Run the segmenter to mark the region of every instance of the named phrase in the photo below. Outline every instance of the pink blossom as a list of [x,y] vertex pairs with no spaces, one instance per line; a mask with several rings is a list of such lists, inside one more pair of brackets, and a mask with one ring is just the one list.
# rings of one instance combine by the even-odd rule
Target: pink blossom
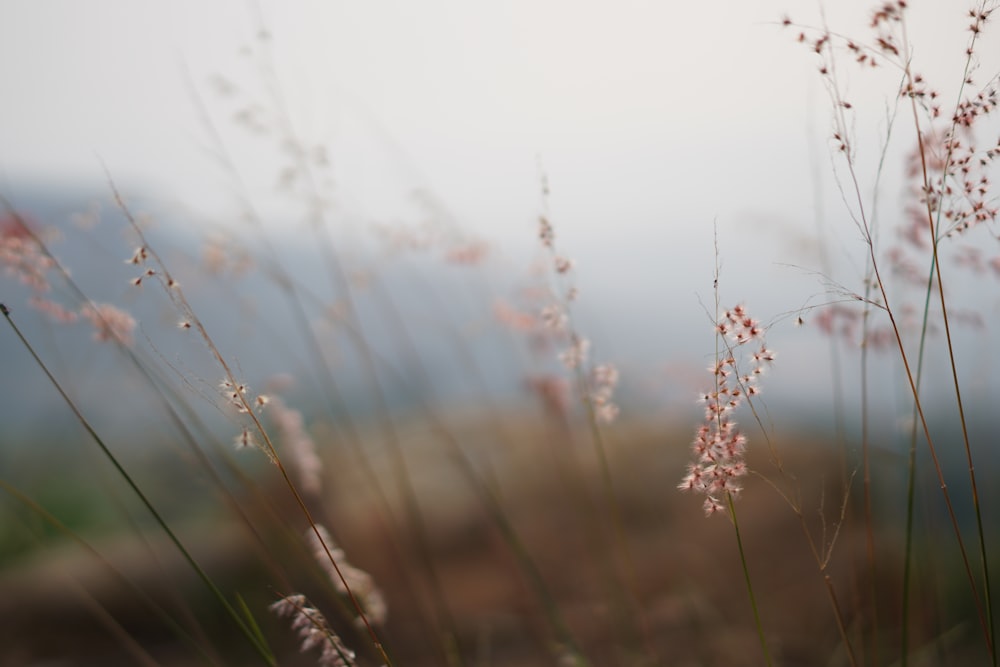
[[94,329],[93,339],[100,342],[115,340],[124,345],[130,346],[134,343],[133,334],[136,324],[135,319],[126,312],[110,304],[87,304],[81,309],[80,314],[83,318],[90,322]]
[[316,445],[306,429],[302,413],[289,407],[278,397],[257,397],[258,402],[264,398],[269,406],[269,413],[276,426],[280,438],[298,472],[298,476],[303,490],[311,494],[318,495],[322,489],[322,462],[318,455]]
[[760,348],[750,355],[750,363],[753,367],[753,373],[737,373],[737,356],[727,356],[716,361],[708,370],[713,375],[715,388],[701,395],[700,400],[704,405],[704,422],[698,426],[692,446],[695,461],[689,465],[687,473],[678,485],[679,490],[696,492],[706,495],[703,507],[707,517],[724,510],[724,498],[734,499],[743,491],[739,481],[748,471],[744,458],[747,442],[745,435],[740,431],[732,415],[747,397],[756,396],[760,391],[757,379],[759,368],[774,361],[774,352],[765,347],[763,340],[764,329],[757,321],[747,316],[742,305],[724,313],[722,320],[714,326],[717,334],[727,336],[737,348],[753,340],[760,340]]
[[317,664],[325,667],[352,667],[356,664],[354,652],[346,648],[339,636],[331,629],[324,615],[317,609],[311,606],[302,594],[293,594],[282,598],[270,606],[270,610],[278,616],[292,619],[291,627],[298,634],[301,641],[300,647],[303,652],[318,647],[322,650]]

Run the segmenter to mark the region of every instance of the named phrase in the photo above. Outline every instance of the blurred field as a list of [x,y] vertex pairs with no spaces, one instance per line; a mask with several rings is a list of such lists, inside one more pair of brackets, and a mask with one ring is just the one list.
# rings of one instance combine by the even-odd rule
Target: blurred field
[[[560,423],[530,415],[505,415],[506,444],[494,433],[495,419],[471,414],[452,419],[453,431],[498,495],[585,652],[595,664],[759,665],[761,660],[731,524],[723,517],[704,518],[698,498],[676,491],[688,457],[689,432],[679,425],[626,424],[614,431],[611,465],[646,632],[629,621],[621,571],[613,550],[614,530],[585,433],[568,433]],[[418,421],[400,426],[408,441],[407,463],[426,526],[425,538],[432,567],[454,626],[464,665],[553,665],[552,642],[537,596],[492,521],[426,426]],[[44,547],[6,559],[0,578],[0,663],[4,665],[111,665],[140,663],[127,649],[135,641],[159,664],[173,667],[204,662],[100,562],[80,546],[49,536]],[[268,468],[261,480],[236,492],[239,505],[249,512],[268,547],[262,550],[198,475],[168,473],[178,495],[175,526],[219,585],[243,595],[286,665],[316,664],[314,655],[300,655],[284,622],[260,611],[284,590],[267,560],[283,561],[295,584],[331,613],[336,609],[307,554],[297,553],[287,531],[302,532],[305,525]],[[780,665],[846,665],[823,582],[793,512],[764,479],[753,477],[738,504],[740,525],[767,635]],[[352,562],[372,573],[389,601],[389,620],[383,636],[398,665],[447,665],[429,582],[413,532],[392,536],[370,488],[352,469],[348,455],[327,449],[322,452],[332,483],[317,514],[345,547]],[[170,544],[155,529],[120,526],[88,531],[93,546],[141,590],[222,650],[221,664],[255,664],[253,658]],[[840,458],[834,447],[821,445],[814,436],[787,433],[776,444],[786,468],[798,477],[808,524],[820,543],[831,538],[842,495]],[[856,579],[864,569],[864,540],[856,521],[848,516],[826,571],[856,633],[867,623],[852,611],[864,586],[875,585],[883,602],[880,624],[884,634],[898,615],[899,573],[890,564],[871,581]],[[393,485],[392,461],[374,458],[372,464],[386,484],[396,516],[411,529]],[[898,531],[880,531],[878,560],[887,564],[899,563]],[[785,489],[759,440],[751,443],[751,465]],[[957,664],[967,627],[959,625],[946,636],[949,664]],[[916,636],[931,640],[940,620],[928,607]],[[364,656],[367,639],[344,626],[344,639]],[[914,652],[912,664],[936,664]],[[828,531],[824,537],[819,512],[825,513]],[[66,485],[87,483],[70,477]]]

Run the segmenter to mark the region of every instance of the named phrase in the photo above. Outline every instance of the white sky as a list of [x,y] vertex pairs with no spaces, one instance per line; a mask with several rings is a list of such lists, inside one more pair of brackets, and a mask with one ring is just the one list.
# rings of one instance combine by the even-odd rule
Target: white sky
[[[717,219],[732,300],[774,301],[774,308],[794,309],[803,296],[822,292],[816,280],[778,265],[786,261],[816,268],[815,239],[814,173],[821,177],[825,219],[846,229],[846,244],[854,239],[829,178],[829,109],[811,53],[793,40],[797,31],[776,26],[784,14],[815,25],[819,4],[800,0],[726,0],[678,2],[663,0],[516,0],[489,3],[466,0],[270,1],[259,4],[270,38],[263,50],[258,39],[256,5],[247,2],[188,0],[6,0],[0,13],[0,189],[12,196],[19,185],[92,185],[102,192],[105,163],[121,186],[217,216],[236,215],[228,179],[204,150],[209,143],[186,77],[192,81],[256,195],[267,197],[276,182],[279,162],[266,139],[250,140],[232,119],[240,101],[220,97],[209,82],[217,75],[234,82],[256,99],[265,100],[261,62],[272,64],[291,120],[303,142],[325,145],[331,159],[337,206],[368,220],[416,218],[410,194],[417,187],[433,194],[462,224],[500,243],[531,245],[540,205],[538,163],[540,157],[552,185],[551,209],[558,233],[596,290],[627,295],[684,292],[684,320],[702,316],[694,295],[711,296],[712,222]],[[961,2],[914,2],[910,24],[918,68],[947,92],[953,90],[966,39]],[[850,98],[869,115],[859,117],[858,134],[871,142],[861,160],[873,163],[893,80],[888,70],[872,76],[850,71]],[[828,18],[833,27],[866,39],[870,2],[829,1]],[[670,316],[656,325],[666,336],[674,325]]]
[[[705,192],[696,181],[720,181],[709,165],[740,159],[761,138],[799,144],[805,137],[809,58],[772,25],[795,0],[726,0],[710,3],[545,1],[485,3],[457,1],[293,2],[263,3],[264,22],[272,35],[271,52],[291,115],[301,136],[328,145],[341,177],[363,192],[370,188],[430,186],[443,198],[510,190],[522,181],[536,183],[535,156],[541,154],[555,186],[581,179],[624,193],[632,190]],[[0,28],[0,77],[4,101],[0,108],[0,168],[10,180],[21,177],[101,180],[101,160],[120,178],[154,188],[201,195],[216,189],[211,166],[199,150],[204,138],[183,73],[186,68],[222,127],[231,124],[207,82],[214,73],[253,87],[261,79],[254,60],[238,53],[254,41],[256,18],[251,2],[6,1]]]
[[[541,156],[559,199],[571,212],[594,211],[590,225],[608,224],[617,210],[657,212],[662,225],[681,225],[676,212],[722,218],[771,200],[795,196],[788,180],[800,181],[808,133],[822,142],[826,112],[810,55],[774,24],[785,12],[814,23],[817,5],[796,0],[719,0],[710,2],[540,0],[485,3],[453,0],[346,2],[293,0],[261,3],[262,20],[273,37],[269,49],[295,129],[306,141],[325,144],[332,158],[340,194],[376,217],[388,194],[425,186],[474,225],[494,225],[490,211],[537,207],[537,156]],[[186,69],[223,131],[232,130],[231,103],[220,99],[206,83],[216,73],[259,92],[261,60],[239,55],[253,41],[258,18],[252,2],[105,0],[95,2],[6,0],[0,25],[0,175],[16,183],[21,178],[103,181],[102,160],[120,180],[195,204],[209,202],[225,180],[201,149],[206,142],[184,74]],[[860,32],[868,2],[831,2],[831,24]],[[962,51],[961,12],[943,12],[930,18],[915,11],[913,25],[956,25]],[[275,164],[258,155],[240,164],[247,174],[274,179]],[[230,132],[231,150],[242,157],[240,135]],[[809,105],[821,113],[808,120]]]

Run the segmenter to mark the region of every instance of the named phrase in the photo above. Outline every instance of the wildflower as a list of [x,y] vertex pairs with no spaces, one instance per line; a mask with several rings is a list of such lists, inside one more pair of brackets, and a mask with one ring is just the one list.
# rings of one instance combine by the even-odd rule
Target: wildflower
[[602,364],[594,368],[591,373],[590,396],[595,416],[598,422],[607,424],[612,422],[617,418],[620,411],[617,405],[612,402],[613,393],[618,383],[619,375],[617,368],[611,364]]
[[567,328],[568,322],[568,318],[564,311],[557,305],[549,305],[542,308],[539,317],[543,325],[547,328],[557,331],[563,331]]
[[575,336],[574,335],[569,348],[560,353],[559,358],[567,369],[572,370],[581,366],[586,360],[590,345],[589,340]]
[[81,309],[80,314],[83,318],[90,322],[94,329],[93,339],[100,342],[115,340],[124,345],[130,346],[134,342],[132,333],[136,325],[136,321],[126,312],[110,304],[87,304]]
[[248,404],[246,396],[249,386],[241,383],[236,384],[225,378],[219,385],[222,393],[233,407],[240,413],[249,413]]
[[145,278],[154,276],[156,273],[154,269],[148,268],[140,275],[130,281],[133,286],[140,286],[142,282]]
[[554,231],[552,225],[545,216],[539,216],[539,237],[542,243],[542,245],[548,248],[552,248],[554,243]]
[[757,378],[763,365],[773,362],[775,354],[763,344],[764,327],[747,315],[742,305],[724,313],[716,328],[717,334],[727,336],[737,348],[753,340],[761,341],[759,349],[751,355],[752,373],[738,373],[736,356],[728,355],[716,361],[708,370],[713,374],[715,389],[701,394],[700,400],[705,406],[703,423],[699,425],[692,445],[695,461],[689,465],[687,473],[678,485],[679,490],[705,494],[703,508],[707,517],[724,510],[724,499],[737,497],[742,490],[739,480],[747,474],[747,467],[744,459],[747,443],[746,438],[731,415],[746,397],[758,395],[760,391]]
[[252,447],[256,447],[256,442],[253,435],[248,428],[244,428],[239,435],[235,437],[234,443],[237,449],[244,449]]
[[269,397],[262,395],[256,399],[259,408],[269,404],[269,412],[278,432],[281,441],[298,471],[298,476],[303,490],[312,494],[319,494],[322,486],[321,478],[322,463],[317,453],[317,447],[304,425],[302,413],[289,407],[278,397]]
[[554,259],[554,267],[557,273],[562,274],[568,273],[572,268],[574,264],[573,260],[560,256],[556,256]]
[[361,606],[370,622],[377,624],[384,624],[387,617],[387,606],[381,593],[370,574],[352,565],[347,561],[345,553],[337,546],[328,532],[323,526],[317,525],[315,531],[311,529],[306,535],[317,561],[326,571],[328,576],[337,590],[343,594],[347,594],[349,590]]
[[38,242],[30,224],[17,214],[9,214],[0,219],[0,265],[3,265],[5,272],[33,290],[37,294],[49,292],[51,288],[46,273],[55,266],[55,262],[45,252]]
[[278,616],[292,619],[291,628],[296,631],[301,640],[301,651],[305,652],[319,646],[322,652],[317,663],[323,667],[350,667],[356,664],[355,660],[356,654],[345,646],[339,636],[331,629],[322,612],[308,604],[304,595],[294,594],[283,597],[268,608]]
[[144,263],[148,257],[148,251],[145,246],[141,246],[136,249],[131,258],[125,261],[126,264],[137,265]]

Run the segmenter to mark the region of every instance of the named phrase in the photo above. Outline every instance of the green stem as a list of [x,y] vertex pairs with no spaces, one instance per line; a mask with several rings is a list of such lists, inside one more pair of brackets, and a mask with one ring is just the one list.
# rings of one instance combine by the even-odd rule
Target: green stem
[[[93,556],[116,580],[129,588],[149,609],[156,617],[163,621],[180,640],[188,644],[199,653],[207,664],[218,666],[220,662],[211,655],[209,648],[202,646],[154,600],[101,555],[97,550],[43,507],[5,480],[0,478],[0,488],[17,500],[51,526]],[[81,587],[80,592],[86,593]]]
[[242,620],[239,615],[208,575],[197,563],[134,480],[124,468],[44,363],[10,316],[10,310],[0,302],[0,311],[14,332],[58,392],[77,419],[149,512],[194,571],[224,608],[267,665],[276,666],[277,662],[260,637],[255,634]]
[[[915,509],[917,430],[917,421],[916,406],[914,410],[909,444],[906,519],[904,557],[900,644],[901,648],[901,667],[907,667],[908,663],[910,587],[913,556],[913,525]],[[920,391],[929,321],[929,307],[934,269],[933,265],[937,262],[934,256],[928,282],[928,287],[925,297],[915,379],[915,385],[918,392]]]
[[756,628],[763,652],[766,666],[772,667],[773,663],[763,629],[749,571],[734,504],[732,495],[727,493],[727,501],[730,517],[732,521],[736,538],[743,572],[753,613]]

